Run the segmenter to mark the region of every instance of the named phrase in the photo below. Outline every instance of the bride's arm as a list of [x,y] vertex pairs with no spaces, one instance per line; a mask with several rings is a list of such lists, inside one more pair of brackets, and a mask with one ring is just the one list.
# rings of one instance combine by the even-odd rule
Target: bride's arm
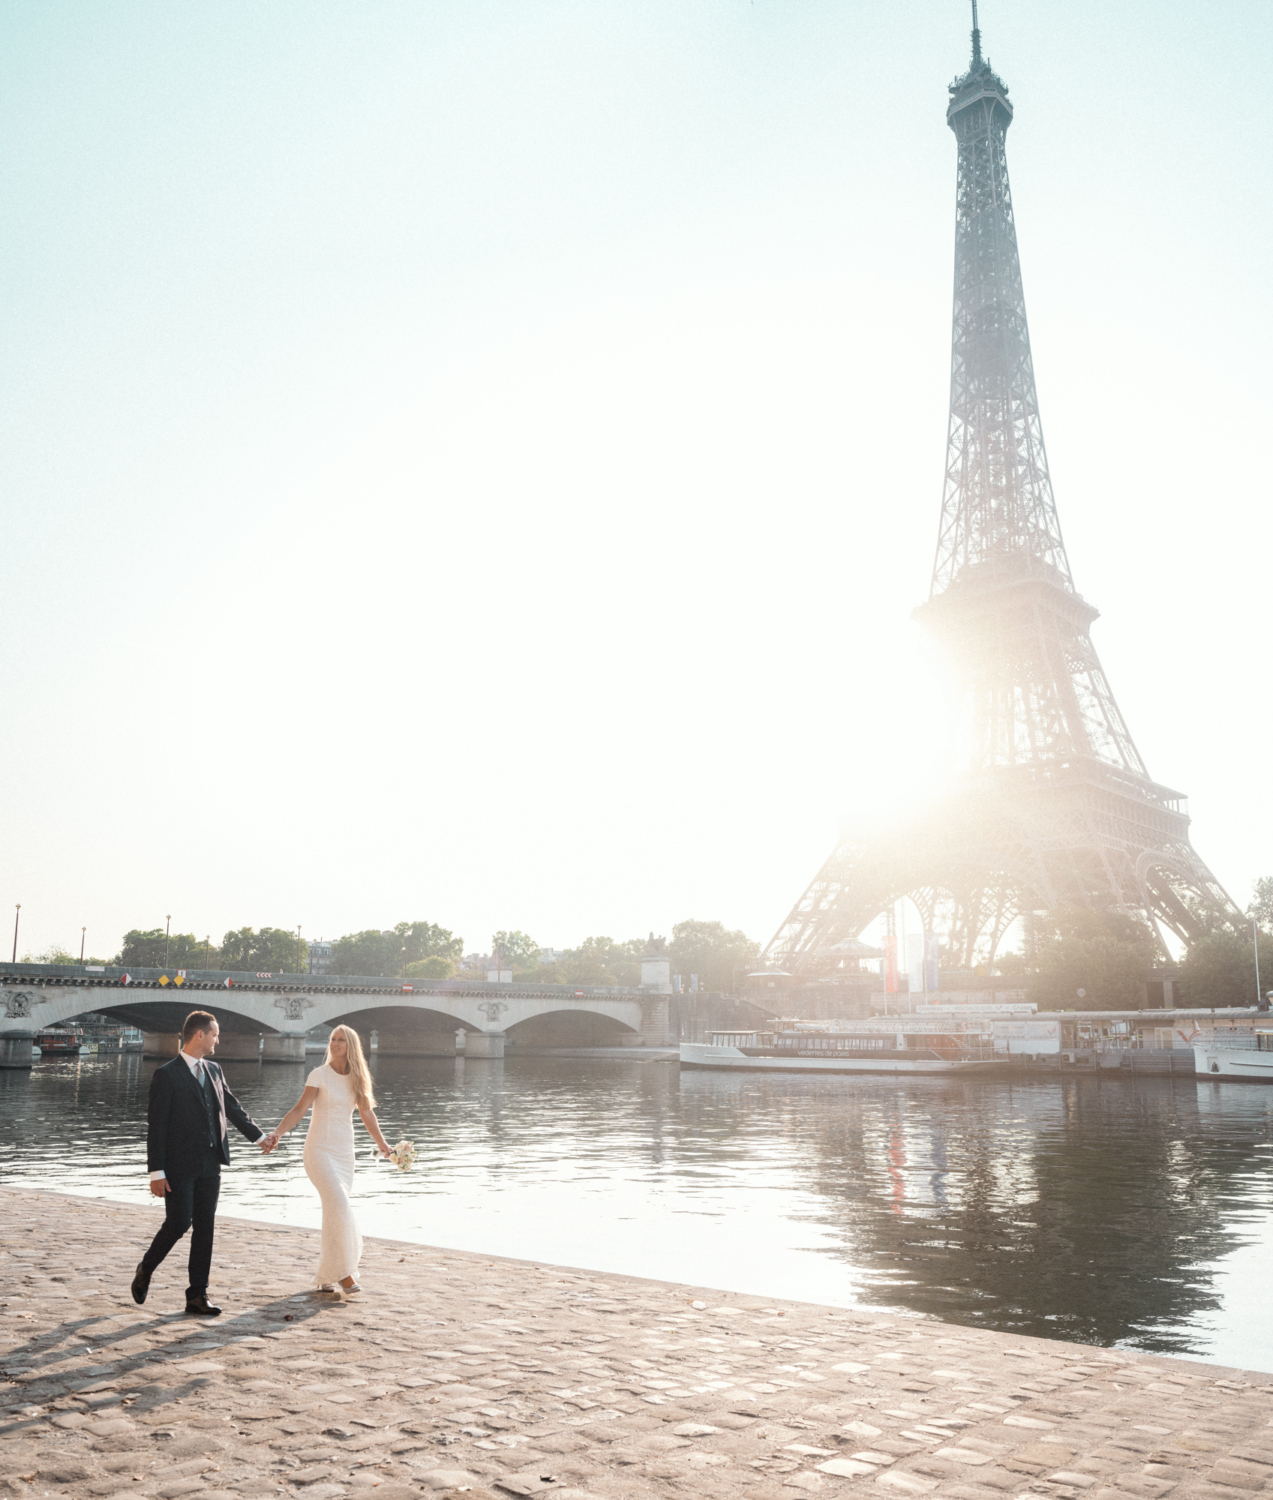
[[368,1109],[359,1109],[360,1117],[365,1127],[374,1140],[382,1155],[388,1156],[391,1149],[385,1139],[381,1130],[374,1110]]
[[289,1111],[271,1134],[275,1139],[275,1144],[294,1127],[310,1108],[317,1096],[318,1088],[311,1086],[306,1086],[297,1104]]

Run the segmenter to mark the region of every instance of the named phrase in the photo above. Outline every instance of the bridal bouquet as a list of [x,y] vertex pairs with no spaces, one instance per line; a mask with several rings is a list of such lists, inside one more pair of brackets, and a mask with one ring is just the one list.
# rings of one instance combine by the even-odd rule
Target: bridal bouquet
[[388,1160],[401,1171],[407,1171],[413,1166],[417,1153],[413,1142],[404,1139],[399,1141],[389,1153]]

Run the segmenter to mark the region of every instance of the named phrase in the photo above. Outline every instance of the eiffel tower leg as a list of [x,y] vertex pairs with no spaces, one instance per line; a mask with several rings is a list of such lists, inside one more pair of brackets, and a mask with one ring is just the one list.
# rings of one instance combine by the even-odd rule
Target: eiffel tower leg
[[892,851],[862,839],[848,838],[838,845],[765,949],[763,959],[768,965],[793,974],[809,976],[830,974],[843,958],[833,952],[835,945],[854,939],[906,892],[909,883]]

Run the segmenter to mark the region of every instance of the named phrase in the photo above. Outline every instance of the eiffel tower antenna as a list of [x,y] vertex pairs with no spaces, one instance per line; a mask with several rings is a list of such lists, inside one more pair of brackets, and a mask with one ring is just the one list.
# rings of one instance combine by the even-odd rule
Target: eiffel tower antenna
[[1165,958],[1164,929],[1188,944],[1212,930],[1245,931],[1245,920],[1191,845],[1184,796],[1152,780],[1109,685],[1089,632],[1099,613],[1076,589],[1060,527],[1042,432],[1006,156],[1006,135],[1014,114],[1007,87],[982,60],[974,0],[972,66],[950,86],[947,122],[958,143],[949,426],[941,514],[929,598],[914,614],[946,648],[963,694],[963,743],[951,747],[957,789],[939,806],[881,836],[843,839],[766,948],[766,960],[795,975],[830,977],[865,927],[907,895],[960,967],[992,960],[1004,931],[1018,917],[1071,905],[1121,913],[1143,924]]

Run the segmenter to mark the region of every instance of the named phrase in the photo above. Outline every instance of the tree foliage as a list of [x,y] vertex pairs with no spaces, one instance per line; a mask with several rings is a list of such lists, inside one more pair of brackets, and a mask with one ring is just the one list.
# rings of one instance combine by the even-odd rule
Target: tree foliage
[[1030,998],[1042,1009],[1077,1009],[1082,1010],[1135,1009],[1144,1005],[1146,972],[1156,964],[1154,937],[1144,925],[1119,913],[1071,905],[1034,919],[1030,938],[1033,954],[1027,968]]
[[727,993],[735,993],[743,976],[757,965],[759,945],[740,930],[727,930],[721,922],[688,920],[675,924],[668,950],[674,972],[681,974],[688,985],[691,974],[697,974],[700,988]]
[[[1031,999],[1043,1009],[1133,1009],[1145,1005],[1145,980],[1160,961],[1148,930],[1133,918],[1071,906],[1027,921],[1025,952],[999,955],[995,969],[1002,975],[1021,973]],[[1181,961],[1175,1003],[1196,1008],[1248,1007],[1256,1002],[1256,964],[1252,934],[1218,931],[1196,938]],[[1256,881],[1249,913],[1264,927],[1273,925],[1273,876]],[[1260,984],[1265,994],[1273,990],[1273,932],[1261,930],[1259,940]]]
[[256,931],[249,926],[225,933],[216,966],[222,969],[258,973],[304,972],[308,967],[308,949],[294,930],[264,927]]
[[406,964],[403,968],[401,977],[409,979],[443,979],[452,977],[455,972],[455,963],[451,959],[439,954]]
[[506,931],[502,930],[495,933],[492,938],[492,956],[497,948],[507,963],[515,969],[522,969],[538,966],[541,949],[539,943],[523,931],[518,930]]
[[690,974],[698,974],[700,988],[733,992],[744,974],[756,964],[760,946],[740,931],[730,931],[721,923],[689,920],[675,925],[671,942],[661,939],[635,938],[619,942],[604,934],[587,938],[578,948],[566,950],[561,960],[523,971],[517,976],[531,982],[591,986],[639,986],[641,982],[641,958],[651,951],[664,952],[671,959],[673,971],[682,974],[688,984]]
[[[79,954],[73,954],[61,945],[54,943],[38,954],[24,953],[21,962],[47,965],[79,965]],[[95,963],[99,961],[94,959],[89,961]]]
[[[1218,1008],[1254,1005],[1256,998],[1256,975],[1255,948],[1251,935],[1216,931],[1197,939],[1190,948],[1181,966],[1183,985],[1183,1003],[1189,1007]],[[1259,960],[1261,989],[1266,993],[1273,988],[1273,935],[1261,932],[1259,938]]]
[[586,985],[611,985],[632,987],[640,985],[640,958],[646,946],[643,939],[633,939],[617,942],[606,935],[588,937],[578,949],[568,957],[577,965],[582,976],[579,982]]
[[426,922],[401,922],[387,932],[371,929],[341,937],[333,943],[330,973],[347,976],[392,977],[403,976],[408,966],[432,957],[440,957],[454,961],[463,953],[463,940],[437,925]]
[[[266,926],[258,929],[247,926],[226,932],[219,947],[189,933],[173,933],[166,942],[163,928],[129,930],[113,962],[131,968],[164,967],[167,947],[167,966],[172,969],[215,969],[278,974],[308,970],[308,945],[292,930]],[[341,937],[333,945],[333,974],[385,977],[408,976],[411,966],[430,960],[440,960],[413,977],[445,977],[454,971],[454,962],[462,955],[463,941],[439,926],[427,922],[400,923],[389,932],[370,930]],[[77,963],[79,959],[58,948],[59,958],[39,957],[42,962]]]
[[1262,929],[1273,929],[1273,876],[1258,878],[1253,886],[1253,899],[1248,909],[1248,915],[1254,918]]
[[[167,966],[174,969],[199,969],[218,966],[218,949],[191,933],[173,933],[166,941],[164,929],[155,927],[147,930],[134,929],[126,933],[119,953],[112,962],[127,968],[153,967],[160,968]],[[295,937],[293,933],[292,938],[294,967]],[[205,966],[205,953],[209,960]]]
[[[390,930],[369,929],[344,935],[333,942],[330,973],[341,976],[449,978],[463,952],[463,939],[434,923],[403,921]],[[646,937],[617,941],[606,935],[591,936],[552,965],[539,963],[540,944],[522,929],[496,931],[492,939],[517,977],[533,982],[585,986],[640,986],[640,959],[652,947]],[[287,973],[308,968],[308,948],[290,929],[244,927],[226,932],[218,948],[189,933],[173,933],[167,943],[169,968],[216,968],[254,973]],[[689,920],[675,925],[670,944],[659,938],[654,947],[669,954],[674,972],[699,975],[700,988],[733,992],[740,977],[757,962],[758,945],[741,932],[726,929],[722,923]],[[127,967],[162,967],[166,961],[164,929],[130,930],[115,961]],[[77,962],[70,955],[44,961]]]
[[521,973],[519,977],[534,983],[575,985],[584,987],[599,986],[638,986],[640,982],[640,958],[647,945],[641,938],[618,942],[607,936],[588,937],[577,949],[565,950],[563,958],[551,964],[538,965]]

